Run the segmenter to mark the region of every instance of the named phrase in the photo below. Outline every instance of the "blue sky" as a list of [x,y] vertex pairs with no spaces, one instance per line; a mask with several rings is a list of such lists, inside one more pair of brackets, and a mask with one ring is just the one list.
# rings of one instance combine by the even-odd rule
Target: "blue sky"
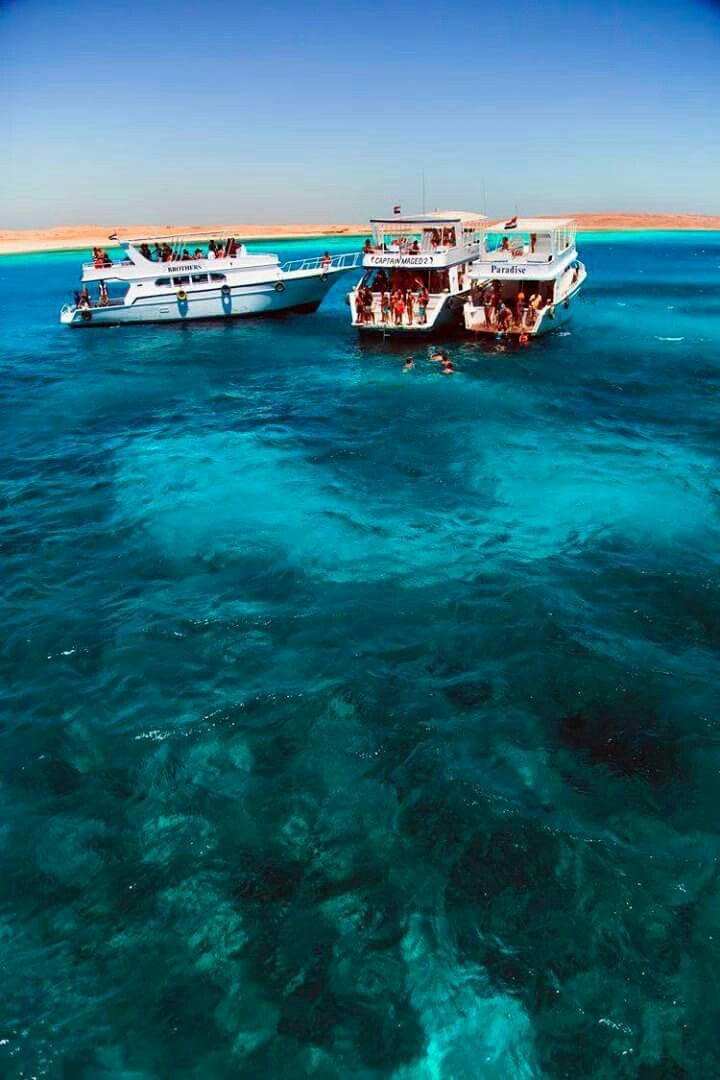
[[631,210],[720,213],[720,5],[689,0],[683,3],[560,2],[489,4],[459,0],[454,4],[294,2],[237,3],[231,0],[80,4],[73,0],[0,0],[0,148],[0,226],[44,226],[70,223],[360,221],[399,202],[408,210],[420,207],[422,169],[426,175],[427,205],[485,210],[490,213]]

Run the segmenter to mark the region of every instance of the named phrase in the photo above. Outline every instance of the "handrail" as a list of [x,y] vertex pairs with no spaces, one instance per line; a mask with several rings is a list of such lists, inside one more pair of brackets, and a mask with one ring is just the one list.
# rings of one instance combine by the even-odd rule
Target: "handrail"
[[301,270],[313,270],[317,269],[334,270],[345,270],[352,269],[361,265],[362,257],[362,252],[351,252],[333,256],[328,261],[325,256],[321,256],[305,259],[292,260],[280,265],[280,270],[285,273]]
[[109,269],[120,266],[131,266],[135,265],[131,259],[119,259],[117,260],[111,260],[98,266],[95,261],[82,263],[82,269]]

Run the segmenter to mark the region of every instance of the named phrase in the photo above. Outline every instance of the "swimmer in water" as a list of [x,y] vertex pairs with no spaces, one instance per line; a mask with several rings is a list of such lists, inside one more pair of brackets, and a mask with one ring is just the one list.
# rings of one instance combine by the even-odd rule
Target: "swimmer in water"
[[414,369],[415,366],[413,356],[408,356],[405,361],[403,368],[403,372],[408,372]]
[[442,366],[441,373],[444,375],[454,374],[455,370],[452,360],[447,356],[442,362]]
[[430,360],[433,362],[445,362],[449,359],[445,350],[441,349],[435,349],[430,355]]

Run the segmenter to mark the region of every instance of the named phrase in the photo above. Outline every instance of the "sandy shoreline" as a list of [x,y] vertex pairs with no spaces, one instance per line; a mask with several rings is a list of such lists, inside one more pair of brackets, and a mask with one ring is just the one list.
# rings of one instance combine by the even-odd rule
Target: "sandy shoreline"
[[[243,239],[258,240],[335,237],[365,235],[368,231],[367,223],[338,225],[317,224],[255,225],[240,224],[218,225],[132,225],[118,226],[96,225],[57,227],[46,229],[0,229],[0,255],[75,249],[91,249],[94,245],[110,246],[109,235],[116,232],[121,236],[179,234],[189,240],[207,233],[220,231]],[[581,231],[665,230],[720,230],[720,215],[616,213],[567,215],[574,216]]]

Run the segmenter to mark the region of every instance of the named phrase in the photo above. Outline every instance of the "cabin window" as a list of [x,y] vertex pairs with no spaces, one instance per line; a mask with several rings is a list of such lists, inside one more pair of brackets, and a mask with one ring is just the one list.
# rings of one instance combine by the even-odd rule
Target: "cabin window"
[[209,278],[213,281],[218,282],[224,282],[226,279],[226,275],[221,273],[211,273]]
[[190,277],[187,275],[180,276],[173,276],[173,284],[176,286],[182,286],[190,284]]
[[168,286],[171,284],[171,280],[169,277],[157,278],[154,285],[159,286]]
[[195,274],[191,276],[193,283],[208,283],[208,274]]

